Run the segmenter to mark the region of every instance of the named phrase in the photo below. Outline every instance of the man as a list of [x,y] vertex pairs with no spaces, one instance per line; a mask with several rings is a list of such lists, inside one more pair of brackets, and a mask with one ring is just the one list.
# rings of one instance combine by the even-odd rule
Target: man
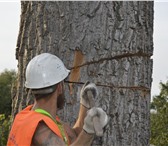
[[31,89],[31,90],[35,97],[35,101],[34,104],[29,106],[17,114],[16,116],[10,132],[7,145],[10,146],[53,146],[51,145],[60,146],[64,146],[68,145],[73,146],[90,146],[92,142],[95,132],[94,126],[93,117],[97,116],[99,120],[99,124],[103,127],[107,124],[108,118],[105,112],[100,108],[91,108],[87,95],[87,92],[90,91],[95,97],[97,94],[97,89],[94,83],[86,83],[83,87],[81,91],[81,97],[79,115],[77,121],[72,129],[61,121],[57,116],[57,111],[64,106],[64,79],[68,77],[69,71],[64,65],[60,59],[54,55],[47,53],[43,53],[33,58],[29,63],[26,69],[26,80],[25,84],[26,88]]

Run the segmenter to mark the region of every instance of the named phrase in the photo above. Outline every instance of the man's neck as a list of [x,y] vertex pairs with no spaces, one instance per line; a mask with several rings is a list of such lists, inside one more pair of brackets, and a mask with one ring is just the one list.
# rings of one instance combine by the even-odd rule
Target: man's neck
[[33,110],[38,109],[42,109],[46,111],[54,118],[56,117],[57,107],[57,102],[56,104],[57,100],[54,95],[53,93],[51,96],[51,97],[48,98],[48,97],[45,98],[44,96],[44,99],[41,99],[37,101],[36,100],[32,109]]

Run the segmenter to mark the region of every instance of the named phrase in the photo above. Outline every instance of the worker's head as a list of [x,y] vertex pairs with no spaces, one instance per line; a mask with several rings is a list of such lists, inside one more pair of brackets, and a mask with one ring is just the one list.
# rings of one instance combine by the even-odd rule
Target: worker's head
[[40,98],[53,93],[61,84],[62,91],[63,89],[63,81],[68,75],[70,71],[65,67],[63,63],[57,56],[47,53],[43,53],[41,54],[36,56],[31,60],[27,66],[26,71],[26,78],[25,87],[31,89],[34,95],[38,98],[40,97]]

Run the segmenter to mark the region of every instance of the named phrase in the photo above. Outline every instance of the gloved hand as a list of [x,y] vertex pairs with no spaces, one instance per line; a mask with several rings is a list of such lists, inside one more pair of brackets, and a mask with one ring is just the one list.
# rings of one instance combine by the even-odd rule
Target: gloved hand
[[89,111],[88,109],[87,115],[84,120],[84,124],[83,128],[87,133],[91,134],[95,134],[96,132],[94,128],[94,124],[93,119],[96,115],[98,118],[98,124],[101,124],[98,126],[101,126],[103,128],[108,124],[109,120],[109,119],[105,111],[104,112],[102,108],[93,107],[93,109],[92,107]]
[[89,109],[90,107],[91,109],[90,100],[88,98],[87,92],[90,91],[92,92],[94,98],[96,98],[98,94],[98,91],[96,85],[94,83],[90,83],[88,80],[83,86],[80,93],[80,103],[84,106]]

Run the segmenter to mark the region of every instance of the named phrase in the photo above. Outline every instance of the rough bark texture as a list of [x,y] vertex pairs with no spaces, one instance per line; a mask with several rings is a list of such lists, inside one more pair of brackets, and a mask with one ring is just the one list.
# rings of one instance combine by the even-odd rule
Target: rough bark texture
[[[16,95],[13,100],[13,117],[19,111],[32,102],[31,98],[31,93],[24,88],[25,74],[25,67],[32,57],[43,52],[49,52],[55,54],[62,59],[65,64],[71,71],[69,81],[85,82],[87,80],[103,85],[98,87],[100,95],[97,100],[98,104],[106,111],[111,118],[110,123],[107,127],[104,136],[95,140],[93,146],[145,146],[149,145],[150,129],[149,120],[150,114],[149,109],[151,84],[152,80],[152,61],[151,57],[153,54],[153,2],[139,2],[135,1],[129,2],[114,2],[110,1],[106,2],[60,2],[57,1],[53,2],[21,2],[22,9],[20,27],[16,52],[16,57],[18,60],[18,69],[19,75]],[[67,100],[64,110],[60,112],[60,116],[66,121],[68,121],[73,125],[77,117],[79,105],[79,96],[81,84],[66,84],[66,96]]]

